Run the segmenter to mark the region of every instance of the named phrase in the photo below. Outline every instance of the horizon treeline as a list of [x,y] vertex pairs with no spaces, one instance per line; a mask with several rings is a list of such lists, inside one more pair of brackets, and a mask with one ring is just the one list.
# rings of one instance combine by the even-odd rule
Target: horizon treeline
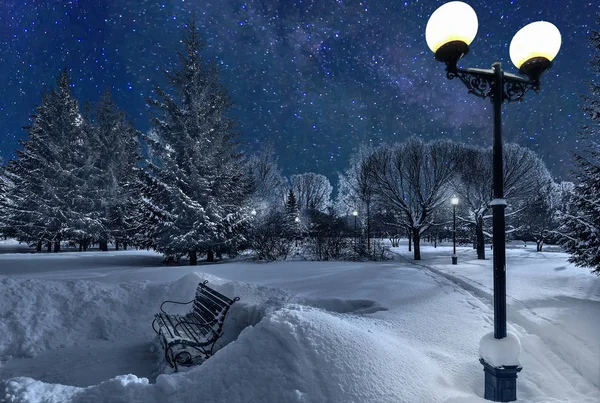
[[[112,100],[107,90],[94,106],[87,102],[81,107],[72,92],[66,69],[59,74],[55,87],[45,92],[32,118],[22,150],[0,170],[0,233],[36,246],[37,250],[59,251],[62,243],[69,242],[86,251],[91,244],[108,251],[108,246],[150,248],[164,254],[167,263],[185,257],[194,265],[201,255],[211,261],[225,254],[232,256],[244,250],[253,250],[257,259],[270,260],[284,258],[293,252],[315,259],[385,259],[386,251],[377,239],[407,237],[416,261],[421,259],[421,242],[424,237],[435,243],[452,236],[450,197],[459,197],[457,234],[462,243],[472,243],[480,259],[485,259],[485,246],[491,235],[492,150],[447,140],[424,141],[416,136],[401,143],[376,147],[362,146],[352,157],[346,171],[339,174],[337,197],[332,201],[332,187],[326,176],[311,172],[284,177],[278,167],[276,152],[268,145],[256,154],[246,155],[240,151],[239,131],[229,113],[232,102],[213,62],[202,58],[203,41],[193,20],[188,24],[178,53],[180,65],[166,73],[167,88],[155,87],[155,97],[146,101],[151,109],[151,130],[142,134]],[[572,255],[572,262],[599,270],[600,171],[598,145],[594,140],[600,118],[600,87],[592,85],[584,110],[592,121],[581,133],[588,140],[588,154],[575,156],[580,184],[554,182],[543,161],[533,151],[515,144],[505,144],[504,156],[505,195],[507,202],[507,235],[536,243],[539,252],[548,240],[562,244]],[[598,49],[598,34],[592,39]]]

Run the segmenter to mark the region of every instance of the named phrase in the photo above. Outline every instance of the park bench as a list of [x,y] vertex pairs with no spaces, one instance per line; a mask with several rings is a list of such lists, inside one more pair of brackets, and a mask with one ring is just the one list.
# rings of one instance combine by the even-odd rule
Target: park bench
[[[190,366],[197,362],[198,358],[205,360],[213,354],[214,345],[223,333],[222,329],[224,321],[229,309],[239,298],[230,299],[206,285],[208,280],[198,284],[195,299],[189,302],[165,301],[160,305],[160,312],[156,314],[151,326],[159,337],[163,346],[167,363],[177,371],[177,365]],[[191,310],[185,314],[170,314],[162,308],[167,303],[182,305],[191,304]]]

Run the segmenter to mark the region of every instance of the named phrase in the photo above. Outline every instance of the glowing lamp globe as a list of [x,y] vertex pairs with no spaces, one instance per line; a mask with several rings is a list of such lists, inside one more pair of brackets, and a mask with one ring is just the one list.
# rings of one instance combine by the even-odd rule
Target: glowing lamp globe
[[535,82],[539,81],[540,76],[551,66],[551,62],[555,58],[559,51],[561,46],[561,35],[558,29],[552,23],[544,21],[539,21],[527,25],[518,31],[513,38],[511,42],[509,51],[511,60],[518,69],[520,73],[525,75]]
[[454,207],[455,206],[459,204],[459,200],[458,197],[454,196],[451,199],[451,203]]
[[459,59],[468,53],[469,46],[476,36],[478,28],[478,21],[476,13],[468,4],[458,1],[453,1],[443,5],[436,9],[429,19],[427,24],[425,33],[427,45],[434,53],[437,60],[447,63],[449,65],[456,65]]

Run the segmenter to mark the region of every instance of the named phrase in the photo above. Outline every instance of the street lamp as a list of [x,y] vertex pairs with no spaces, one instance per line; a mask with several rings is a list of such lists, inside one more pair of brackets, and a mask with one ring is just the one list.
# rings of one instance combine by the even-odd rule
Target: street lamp
[[357,225],[357,221],[358,211],[354,210],[352,214],[354,217],[354,230],[355,236],[356,238]]
[[[431,15],[426,28],[426,42],[435,55],[436,60],[446,63],[446,75],[448,79],[459,78],[465,85],[470,93],[482,98],[491,98],[494,112],[493,169],[493,187],[494,199],[489,203],[493,210],[493,261],[494,283],[494,339],[509,343],[512,339],[520,349],[519,341],[514,337],[507,338],[506,327],[506,291],[505,214],[506,202],[504,198],[502,143],[501,126],[501,108],[504,101],[511,102],[521,100],[530,89],[537,93],[540,89],[540,77],[551,65],[561,46],[561,35],[557,28],[549,22],[534,22],[521,29],[512,39],[509,51],[512,62],[526,78],[504,72],[499,62],[494,63],[491,69],[458,68],[457,64],[460,59],[469,52],[469,46],[476,36],[478,25],[477,17],[474,10],[467,4],[457,1],[452,1],[441,6]],[[521,367],[517,365],[504,365],[496,363],[488,363],[481,357],[485,373],[485,399],[497,401],[516,401],[516,379]]]
[[251,212],[251,215],[256,216],[257,214],[257,212],[254,208]]
[[456,206],[458,205],[459,201],[458,197],[454,196],[452,196],[451,200],[451,204],[453,207],[453,247],[452,264],[455,265],[457,264],[456,243]]
[[296,234],[295,246],[297,247],[298,245],[298,239],[300,235],[300,229],[299,227],[300,219],[297,215],[294,220],[297,226],[298,234]]

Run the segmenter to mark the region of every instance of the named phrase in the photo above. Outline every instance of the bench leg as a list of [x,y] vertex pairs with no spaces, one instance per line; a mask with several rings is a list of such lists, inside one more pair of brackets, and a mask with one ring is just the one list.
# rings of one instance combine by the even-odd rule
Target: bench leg
[[170,367],[175,369],[176,372],[177,370],[177,368],[176,363],[173,356],[171,347],[169,347],[165,346],[165,358]]
[[152,327],[156,334],[158,335],[160,334],[158,330],[155,328],[156,318],[155,318],[152,323]]
[[181,351],[175,356],[174,360],[177,364],[184,365],[188,366],[192,364],[192,357],[190,353],[186,351]]

